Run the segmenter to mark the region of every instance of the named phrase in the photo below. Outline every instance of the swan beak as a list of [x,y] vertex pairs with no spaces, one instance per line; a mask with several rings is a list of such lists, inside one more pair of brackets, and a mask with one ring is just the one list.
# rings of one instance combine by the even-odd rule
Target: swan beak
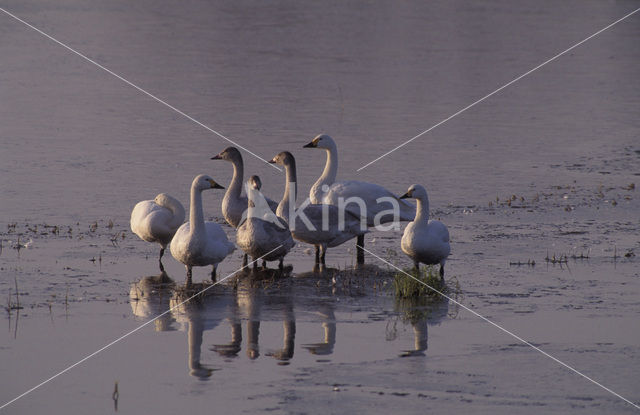
[[317,147],[317,143],[315,140],[303,146],[303,148],[313,148]]
[[267,162],[271,164],[276,164],[275,158],[269,161]]
[[410,192],[408,192],[399,197],[399,199],[403,199],[410,198],[412,197]]
[[219,153],[218,155],[216,155],[212,157],[211,156],[211,160],[217,160],[221,159],[221,157]]
[[213,180],[209,180],[211,187],[211,188],[216,189],[223,189],[225,188],[214,181]]

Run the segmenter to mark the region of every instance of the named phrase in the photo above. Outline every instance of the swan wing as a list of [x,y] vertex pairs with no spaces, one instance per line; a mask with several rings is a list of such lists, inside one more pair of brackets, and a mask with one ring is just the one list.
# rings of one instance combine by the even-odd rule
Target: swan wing
[[159,242],[163,244],[169,243],[177,228],[171,225],[174,216],[172,211],[164,207],[158,205],[153,201],[149,200],[140,202],[133,209],[130,222],[131,230],[142,239],[149,242]]
[[[371,183],[356,181],[344,181],[334,183],[330,188],[324,197],[323,203],[330,204],[338,206],[342,205],[347,210],[358,216],[366,217],[369,226],[373,226],[376,218],[380,213],[384,212],[384,214],[378,218],[380,223],[386,223],[393,220],[393,215],[388,213],[396,206],[399,208],[399,219],[403,221],[412,221],[415,217],[415,207],[404,200],[400,199],[382,186]],[[361,207],[358,202],[361,200],[364,204],[366,211],[362,211]]]

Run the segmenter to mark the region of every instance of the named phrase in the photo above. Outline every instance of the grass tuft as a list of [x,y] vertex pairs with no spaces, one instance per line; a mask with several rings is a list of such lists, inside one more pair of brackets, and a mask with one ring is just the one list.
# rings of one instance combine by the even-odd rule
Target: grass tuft
[[447,288],[445,283],[440,277],[438,269],[433,266],[421,267],[419,271],[414,268],[406,268],[402,270],[413,277],[412,278],[401,272],[395,272],[393,284],[396,297],[405,298],[423,297],[436,298],[440,298],[440,295],[428,287],[431,287],[445,294]]

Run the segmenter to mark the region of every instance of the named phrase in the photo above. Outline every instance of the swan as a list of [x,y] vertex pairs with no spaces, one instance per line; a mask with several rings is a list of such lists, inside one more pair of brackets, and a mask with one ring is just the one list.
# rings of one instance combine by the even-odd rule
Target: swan
[[279,260],[279,269],[283,271],[283,259],[295,244],[287,225],[283,220],[277,217],[273,220],[265,220],[264,216],[266,208],[264,202],[259,202],[264,198],[260,192],[261,184],[259,176],[253,176],[247,181],[248,211],[246,219],[238,226],[237,231],[236,243],[245,253],[254,259],[254,270],[257,269],[257,260],[261,258],[264,266],[266,261]]
[[404,195],[400,196],[401,199],[408,198],[415,198],[417,201],[417,214],[414,220],[406,226],[401,241],[401,247],[403,252],[413,260],[417,271],[421,262],[428,265],[440,264],[440,276],[444,279],[444,267],[446,260],[450,253],[450,240],[448,228],[441,222],[437,220],[429,220],[429,204],[427,192],[423,186],[414,183]]
[[[235,228],[239,226],[243,219],[243,215],[247,209],[248,203],[247,197],[241,195],[243,175],[243,160],[240,151],[233,147],[229,147],[210,159],[215,160],[225,160],[231,162],[234,170],[232,178],[222,202],[222,212],[224,217],[228,224]],[[271,209],[275,213],[278,203],[268,198],[265,198]]]
[[165,193],[161,193],[156,196],[154,200],[148,200],[142,201],[136,204],[132,211],[130,221],[130,228],[135,234],[145,241],[159,243],[161,247],[159,258],[159,266],[161,271],[164,272],[164,267],[162,263],[162,258],[167,247],[177,230],[183,224],[185,217],[185,210],[181,203],[176,199]]
[[[293,238],[302,242],[314,245],[316,249],[315,262],[325,264],[325,255],[327,247],[335,247],[351,239],[369,232],[361,227],[361,222],[359,217],[347,211],[343,213],[344,217],[340,223],[340,213],[338,207],[333,205],[311,204],[304,204],[296,210],[295,203],[297,192],[297,176],[295,158],[289,151],[283,151],[268,162],[284,166],[286,174],[286,179],[284,195],[275,213],[289,224]],[[293,225],[290,221],[290,216],[294,214]],[[323,221],[323,210],[324,212],[327,221]],[[293,208],[290,203],[294,204]]]
[[[338,154],[336,142],[328,135],[320,134],[309,143],[302,147],[307,148],[321,148],[327,151],[327,161],[323,172],[310,190],[310,201],[315,204],[328,204],[340,206],[365,220],[369,227],[397,221],[411,221],[415,218],[416,208],[405,201],[399,199],[391,192],[379,185],[360,181],[344,181],[336,182],[338,163]],[[357,263],[364,264],[364,235],[358,235],[357,244]]]
[[216,267],[224,258],[235,250],[234,244],[228,241],[226,234],[220,225],[214,222],[205,222],[202,204],[202,191],[210,188],[219,189],[225,188],[217,184],[211,177],[204,175],[199,175],[193,181],[191,186],[190,219],[178,229],[171,242],[170,250],[173,257],[187,267],[187,283],[191,284],[192,266],[213,266],[211,277],[214,282],[216,281]]

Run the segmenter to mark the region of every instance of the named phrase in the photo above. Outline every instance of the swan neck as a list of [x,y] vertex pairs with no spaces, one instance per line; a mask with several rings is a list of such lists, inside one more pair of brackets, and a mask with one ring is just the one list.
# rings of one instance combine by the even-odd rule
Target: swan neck
[[243,164],[242,160],[232,160],[233,170],[233,174],[232,179],[228,188],[225,195],[225,199],[231,197],[235,199],[239,199],[241,194],[242,187],[243,171]]
[[424,196],[415,200],[417,201],[416,205],[416,211],[415,222],[423,222],[427,223],[429,219],[429,201],[427,196]]
[[[275,214],[289,222],[290,210],[292,204],[295,209],[295,204],[297,193],[297,175],[295,161],[291,160],[290,162],[285,164],[286,180],[283,197],[278,206]],[[291,188],[293,184],[293,190]]]
[[198,189],[194,183],[191,188],[190,211],[190,230],[191,234],[195,234],[203,232],[205,227],[204,220],[204,216],[202,204],[202,190]]
[[338,155],[336,146],[334,145],[326,149],[327,159],[323,172],[312,188],[310,196],[312,203],[322,203],[322,197],[326,191],[322,190],[323,185],[331,186],[335,181],[337,176],[338,162]]

